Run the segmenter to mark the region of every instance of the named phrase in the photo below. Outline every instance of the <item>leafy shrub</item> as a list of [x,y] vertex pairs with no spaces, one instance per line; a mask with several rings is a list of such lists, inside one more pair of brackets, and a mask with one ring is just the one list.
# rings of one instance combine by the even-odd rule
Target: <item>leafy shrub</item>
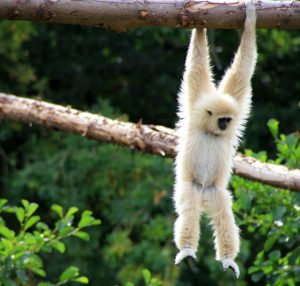
[[[29,285],[46,277],[43,262],[40,256],[42,252],[50,253],[55,250],[61,253],[65,253],[65,245],[63,241],[67,238],[73,236],[88,241],[90,236],[83,229],[92,226],[99,225],[100,221],[94,218],[91,211],[84,211],[81,216],[77,224],[74,223],[74,214],[78,212],[78,208],[74,207],[69,208],[67,212],[64,212],[62,207],[58,205],[52,205],[51,209],[58,215],[58,219],[55,223],[54,228],[50,228],[46,223],[42,222],[40,216],[35,214],[39,206],[35,203],[31,203],[26,200],[22,200],[22,206],[18,207],[8,206],[6,199],[0,199],[0,285],[8,286],[21,285]],[[57,283],[47,282],[40,282],[37,286],[47,286],[62,285],[72,281],[87,284],[89,278],[79,275],[79,270],[76,266],[71,266],[62,272]],[[13,214],[16,216],[19,226],[17,231],[10,229],[7,225],[4,218],[6,214]]]
[[280,134],[279,136],[279,123],[278,121],[274,119],[270,119],[267,124],[275,140],[277,150],[277,154],[278,158],[274,161],[278,164],[286,164],[288,167],[293,168],[299,168],[300,164],[300,133],[298,132],[293,133],[288,135]]
[[[300,233],[299,229],[300,219],[300,198],[299,194],[252,182],[247,181],[235,176],[231,183],[234,188],[237,199],[234,205],[235,211],[239,216],[241,226],[247,230],[246,234],[256,252],[252,265],[248,270],[253,282],[257,283],[260,281],[265,285],[283,286],[284,285],[292,286],[297,285],[300,281]],[[295,133],[287,135],[279,134],[279,121],[272,119],[267,124],[275,140],[278,159],[269,161],[277,163],[284,163],[289,167],[298,168],[300,165],[300,155],[299,134]],[[256,154],[248,150],[247,153],[259,158],[264,161],[268,161],[267,152],[260,152]]]

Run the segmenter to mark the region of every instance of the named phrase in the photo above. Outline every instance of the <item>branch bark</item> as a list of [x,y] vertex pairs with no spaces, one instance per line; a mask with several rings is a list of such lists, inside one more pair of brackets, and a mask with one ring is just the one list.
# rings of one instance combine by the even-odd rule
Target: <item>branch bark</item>
[[[131,28],[149,26],[159,26],[187,28],[198,27],[221,28],[242,28],[245,17],[245,7],[244,2],[237,0],[135,0],[55,0],[0,0],[0,19],[21,20],[25,20],[49,23],[76,24],[105,28],[110,28],[119,31],[124,31]],[[300,29],[300,2],[294,1],[278,1],[258,0],[256,3],[258,18],[257,19],[257,28],[279,28]]]
[[[93,114],[41,101],[14,96],[0,93],[0,117],[31,124],[35,124],[71,133],[79,134],[86,138],[116,144],[145,152],[167,157],[174,157],[176,153],[176,148],[177,136],[174,130],[161,126],[136,124],[132,123],[109,119],[100,115]],[[300,169],[290,170],[283,166],[260,162],[259,160],[238,154],[234,159],[234,173],[244,178],[260,182],[277,187],[289,189],[292,191],[300,192]]]

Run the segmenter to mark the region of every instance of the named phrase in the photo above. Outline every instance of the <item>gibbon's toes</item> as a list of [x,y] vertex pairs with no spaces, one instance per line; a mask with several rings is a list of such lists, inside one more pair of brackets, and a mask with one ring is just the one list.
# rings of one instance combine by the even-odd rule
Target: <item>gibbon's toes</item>
[[175,261],[175,265],[179,265],[180,262],[185,258],[190,256],[191,257],[196,260],[197,260],[196,253],[196,251],[194,249],[190,248],[184,248],[182,249],[181,249],[179,253],[176,256]]
[[227,257],[223,257],[221,260],[221,261],[223,265],[223,267],[225,271],[229,268],[234,272],[236,278],[238,279],[240,274],[239,268],[237,264],[235,263],[233,259]]

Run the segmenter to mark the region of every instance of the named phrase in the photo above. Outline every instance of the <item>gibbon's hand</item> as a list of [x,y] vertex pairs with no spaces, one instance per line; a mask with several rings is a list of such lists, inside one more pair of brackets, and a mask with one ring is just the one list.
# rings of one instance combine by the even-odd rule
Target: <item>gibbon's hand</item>
[[236,279],[238,279],[240,274],[239,268],[237,264],[234,261],[234,260],[225,256],[225,257],[222,258],[221,261],[223,265],[223,267],[225,271],[229,268],[233,271],[236,277]]
[[245,1],[246,11],[246,21],[250,21],[251,23],[255,23],[256,21],[256,15],[255,0],[247,0]]
[[178,266],[181,261],[185,258],[190,256],[191,257],[196,260],[197,260],[196,253],[196,251],[194,249],[190,248],[184,248],[182,249],[181,249],[179,253],[176,256],[175,260],[175,264]]

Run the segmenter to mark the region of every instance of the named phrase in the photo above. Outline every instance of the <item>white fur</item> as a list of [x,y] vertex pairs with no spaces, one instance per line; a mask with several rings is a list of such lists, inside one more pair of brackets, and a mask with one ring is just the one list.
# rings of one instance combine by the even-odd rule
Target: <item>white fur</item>
[[[239,275],[238,266],[233,262],[239,250],[239,231],[235,223],[231,208],[232,204],[232,199],[227,187],[232,167],[232,162],[250,110],[251,102],[251,78],[254,72],[257,57],[255,28],[256,20],[255,8],[252,2],[247,4],[247,16],[240,45],[232,64],[225,74],[218,87],[214,84],[209,63],[209,55],[205,29],[193,30],[187,56],[184,75],[179,98],[179,112],[178,133],[180,138],[178,146],[178,153],[176,159],[176,179],[174,197],[176,211],[178,215],[174,229],[175,243],[180,251],[176,258],[177,265],[186,256],[194,256],[197,249],[200,234],[199,221],[202,212],[206,212],[211,219],[214,230],[216,254],[217,259],[223,261],[224,267],[232,266],[237,276]],[[227,118],[231,120],[223,131],[218,123],[220,118]],[[190,248],[193,252],[185,250]]]

